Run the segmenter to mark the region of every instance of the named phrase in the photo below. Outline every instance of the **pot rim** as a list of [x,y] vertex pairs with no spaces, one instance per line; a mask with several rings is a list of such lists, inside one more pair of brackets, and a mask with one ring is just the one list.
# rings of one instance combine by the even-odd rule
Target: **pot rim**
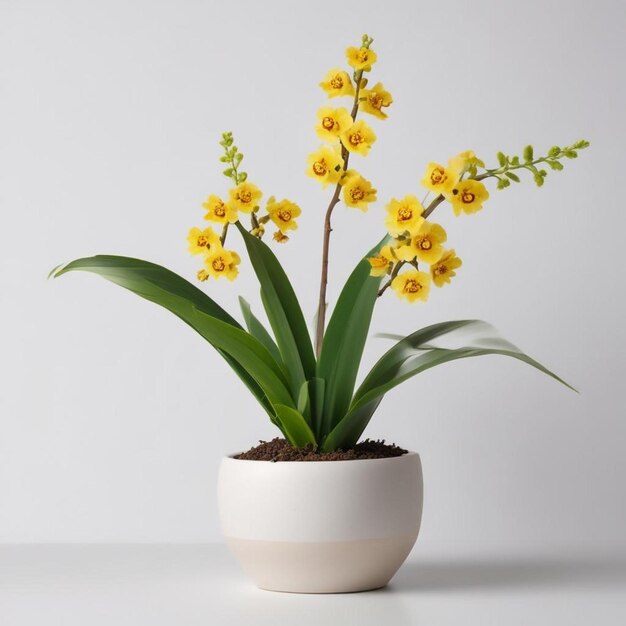
[[222,457],[222,461],[247,462],[274,466],[289,465],[310,465],[327,464],[332,466],[346,464],[353,464],[357,462],[378,462],[385,461],[390,462],[409,457],[419,456],[418,452],[410,450],[406,453],[398,456],[377,458],[373,459],[347,459],[331,461],[275,461],[248,459],[237,459],[233,457],[242,452],[236,452]]

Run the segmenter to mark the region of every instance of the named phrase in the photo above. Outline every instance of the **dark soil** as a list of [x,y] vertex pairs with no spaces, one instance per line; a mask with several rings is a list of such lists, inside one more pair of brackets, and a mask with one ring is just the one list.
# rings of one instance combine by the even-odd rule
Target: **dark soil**
[[317,461],[335,461],[388,458],[400,456],[408,452],[394,444],[386,444],[384,440],[371,441],[367,439],[359,443],[353,448],[345,450],[339,450],[332,452],[318,452],[314,447],[310,445],[302,449],[294,448],[284,438],[275,438],[268,442],[262,441],[256,446],[247,451],[234,456],[235,459],[279,462],[284,461],[300,461],[304,462]]

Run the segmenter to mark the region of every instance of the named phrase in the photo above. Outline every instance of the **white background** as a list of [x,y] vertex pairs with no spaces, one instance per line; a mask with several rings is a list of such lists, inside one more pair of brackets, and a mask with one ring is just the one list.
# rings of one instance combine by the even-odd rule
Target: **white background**
[[[371,79],[383,81],[395,98],[388,122],[372,121],[379,138],[370,156],[353,162],[378,187],[380,202],[366,215],[338,207],[332,248],[331,299],[358,258],[381,235],[385,200],[417,192],[425,164],[471,148],[492,164],[497,150],[515,153],[531,141],[539,152],[586,137],[593,145],[538,189],[530,182],[493,195],[481,214],[455,219],[445,206],[436,213],[465,263],[453,285],[434,292],[427,305],[407,305],[391,296],[380,301],[371,330],[407,333],[433,321],[474,317],[490,320],[509,338],[580,389],[579,396],[522,364],[491,358],[448,365],[425,374],[388,395],[367,432],[421,452],[427,489],[421,545],[568,547],[626,545],[624,353],[624,109],[624,3],[617,1],[336,2],[0,1],[0,204],[0,387],[0,542],[205,542],[219,539],[214,493],[219,457],[275,435],[261,410],[211,348],[172,315],[92,275],[75,274],[47,283],[46,274],[56,264],[96,253],[124,254],[156,261],[193,280],[199,262],[186,254],[186,231],[202,222],[201,202],[210,192],[225,193],[228,181],[220,175],[218,134],[231,129],[246,157],[245,168],[266,193],[297,200],[305,213],[292,243],[278,249],[310,319],[315,307],[323,210],[330,196],[302,174],[307,153],[319,146],[312,128],[316,109],[327,101],[317,85],[328,68],[344,63],[343,50],[368,32],[380,57]],[[250,265],[235,284],[207,283],[212,297],[234,312],[237,294],[245,294],[258,312],[260,299]],[[385,347],[385,340],[371,339],[364,363],[369,366]]]

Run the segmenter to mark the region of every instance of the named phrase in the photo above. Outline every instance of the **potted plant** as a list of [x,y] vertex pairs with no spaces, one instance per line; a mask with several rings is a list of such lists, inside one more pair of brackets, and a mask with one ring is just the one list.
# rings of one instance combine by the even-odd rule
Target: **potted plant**
[[249,304],[240,297],[243,325],[198,287],[163,267],[140,259],[115,256],[85,257],[53,269],[52,277],[76,270],[91,271],[171,311],[206,339],[230,365],[283,436],[222,460],[218,489],[220,513],[225,537],[240,561],[262,588],[298,592],[345,592],[385,586],[409,553],[419,532],[422,508],[422,476],[419,454],[381,443],[360,439],[386,393],[421,372],[452,360],[494,354],[516,358],[569,385],[500,336],[486,323],[473,320],[449,321],[422,328],[405,337],[386,335],[395,342],[356,386],[359,367],[377,298],[393,292],[407,302],[426,301],[430,292],[448,285],[463,262],[448,245],[445,229],[430,218],[436,209],[464,217],[482,209],[489,196],[488,183],[501,190],[521,181],[519,174],[530,174],[537,185],[542,186],[549,170],[562,170],[564,160],[574,158],[589,142],[581,140],[565,148],[555,146],[539,158],[528,145],[520,157],[497,153],[497,163],[489,167],[470,150],[451,158],[446,164],[429,163],[420,184],[429,192],[421,203],[414,194],[388,200],[378,218],[386,231],[382,239],[363,255],[345,284],[327,322],[327,291],[332,213],[341,201],[349,210],[366,211],[378,201],[376,189],[351,163],[367,155],[377,138],[369,122],[384,120],[394,99],[381,82],[369,81],[377,57],[366,34],[359,46],[346,49],[349,68],[329,70],[320,85],[329,98],[350,99],[350,106],[323,106],[318,113],[316,131],[323,144],[307,158],[307,174],[333,190],[325,216],[319,300],[313,341],[296,294],[277,256],[263,240],[271,226],[275,243],[288,242],[302,209],[291,200],[264,196],[241,168],[243,157],[230,132],[222,135],[224,174],[232,183],[227,196],[210,195],[204,203],[206,227],[192,229],[188,236],[190,251],[203,259],[197,278],[203,283],[224,277],[232,281],[238,275],[239,253],[230,247],[231,234],[240,236],[260,284],[262,302],[270,327],[255,317]]

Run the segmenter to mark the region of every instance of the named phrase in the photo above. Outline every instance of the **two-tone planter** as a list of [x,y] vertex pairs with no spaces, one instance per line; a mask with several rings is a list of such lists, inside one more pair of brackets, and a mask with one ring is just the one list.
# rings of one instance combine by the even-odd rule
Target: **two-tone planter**
[[244,569],[263,590],[306,593],[329,593],[363,591],[385,586],[405,560],[417,539],[422,515],[423,489],[421,461],[418,453],[409,453],[398,457],[366,460],[294,462],[278,462],[239,460],[229,457],[223,459],[219,473],[218,500],[220,517],[225,540]]

